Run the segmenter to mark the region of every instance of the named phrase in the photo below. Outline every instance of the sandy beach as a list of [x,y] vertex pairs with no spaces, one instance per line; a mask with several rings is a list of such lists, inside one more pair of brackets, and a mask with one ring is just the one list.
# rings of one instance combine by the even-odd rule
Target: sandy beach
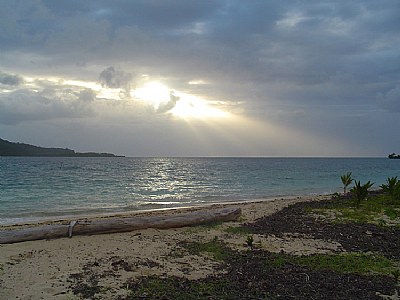
[[[325,198],[322,196],[316,197],[303,197],[221,205],[189,209],[210,209],[223,206],[242,208],[242,215],[238,222],[227,222],[217,226],[199,226],[160,230],[148,229],[123,233],[107,234],[47,240],[32,241],[0,245],[0,299],[78,299],[72,292],[71,288],[74,283],[72,278],[88,271],[102,274],[99,284],[103,289],[101,299],[114,299],[118,296],[126,296],[127,290],[121,287],[130,278],[157,275],[176,276],[191,279],[199,279],[223,270],[218,269],[218,262],[205,256],[185,255],[184,250],[178,244],[183,241],[208,241],[217,238],[222,240],[233,249],[246,249],[245,238],[226,231],[227,227],[236,227],[242,224],[273,213],[293,203]],[[341,245],[297,237],[282,238],[254,236],[255,242],[260,244],[266,250],[273,252],[282,251],[293,254],[324,253],[336,249]],[[188,209],[147,212],[138,215],[176,214],[187,211]]]

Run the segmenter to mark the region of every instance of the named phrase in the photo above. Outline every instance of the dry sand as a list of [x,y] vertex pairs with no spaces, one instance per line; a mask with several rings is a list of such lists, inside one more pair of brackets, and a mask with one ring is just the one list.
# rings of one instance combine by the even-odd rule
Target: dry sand
[[[52,240],[33,241],[0,245],[0,299],[79,299],[71,292],[71,287],[74,283],[70,275],[77,274],[94,273],[99,274],[99,286],[104,287],[102,299],[111,299],[119,295],[125,296],[127,292],[123,285],[129,278],[154,274],[184,276],[190,279],[195,279],[205,277],[210,274],[224,271],[218,269],[218,262],[206,256],[191,255],[183,248],[179,246],[179,242],[186,241],[193,241],[208,242],[216,237],[228,244],[232,248],[240,250],[246,248],[245,243],[246,236],[227,232],[226,228],[239,226],[239,225],[273,213],[292,203],[326,198],[326,196],[300,197],[290,199],[280,199],[222,205],[237,207],[242,208],[242,216],[238,222],[227,222],[221,225],[208,227],[200,226],[161,230],[149,229],[131,232],[88,236],[76,236]],[[297,236],[293,235],[282,238],[271,236],[265,237],[254,235],[254,243],[267,250],[275,252],[283,251],[288,253],[297,254],[325,253],[340,248],[340,245],[312,239],[305,236]],[[144,214],[165,214],[178,213],[183,210],[171,210],[167,211],[160,211]],[[195,208],[198,209],[209,209],[220,205],[214,205],[207,208]]]

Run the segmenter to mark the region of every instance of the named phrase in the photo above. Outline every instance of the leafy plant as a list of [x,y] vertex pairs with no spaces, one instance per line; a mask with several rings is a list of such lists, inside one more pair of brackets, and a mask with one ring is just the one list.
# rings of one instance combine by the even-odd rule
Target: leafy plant
[[247,246],[249,247],[253,247],[253,245],[254,239],[252,235],[248,235],[250,236],[247,236],[246,241]]
[[360,203],[364,200],[365,200],[368,194],[369,187],[370,188],[371,188],[373,184],[369,181],[363,185],[361,185],[360,181],[355,181],[355,185],[350,191],[352,194],[355,200],[357,210],[360,206]]
[[387,194],[390,198],[392,203],[400,199],[400,182],[397,178],[397,176],[393,177],[391,177],[387,178],[386,183],[380,186],[386,195]]
[[388,208],[384,210],[384,214],[390,218],[392,220],[394,220],[398,218],[399,216],[400,218],[400,213],[396,210],[392,208]]
[[352,176],[352,172],[349,172],[341,176],[341,180],[343,184],[344,188],[344,195],[346,194],[347,188],[352,182],[353,180],[351,176]]

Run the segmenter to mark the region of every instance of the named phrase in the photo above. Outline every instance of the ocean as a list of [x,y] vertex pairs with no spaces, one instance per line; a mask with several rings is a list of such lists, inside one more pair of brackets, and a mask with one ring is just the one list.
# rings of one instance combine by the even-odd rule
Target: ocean
[[60,158],[38,157],[0,157],[0,225],[21,223],[46,219],[58,219],[91,215],[201,205],[234,201],[242,201],[304,195],[329,194],[343,191],[340,176],[351,171],[354,178],[363,182],[370,180],[375,183],[373,188],[377,188],[389,177],[400,176],[400,160],[392,160],[385,158],[124,158]]

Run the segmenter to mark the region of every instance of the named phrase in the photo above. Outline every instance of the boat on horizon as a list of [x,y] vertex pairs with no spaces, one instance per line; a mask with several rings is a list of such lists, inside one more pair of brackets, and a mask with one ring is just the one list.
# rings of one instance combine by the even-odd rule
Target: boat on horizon
[[388,157],[390,159],[400,159],[400,154],[392,153],[393,154],[389,154]]

